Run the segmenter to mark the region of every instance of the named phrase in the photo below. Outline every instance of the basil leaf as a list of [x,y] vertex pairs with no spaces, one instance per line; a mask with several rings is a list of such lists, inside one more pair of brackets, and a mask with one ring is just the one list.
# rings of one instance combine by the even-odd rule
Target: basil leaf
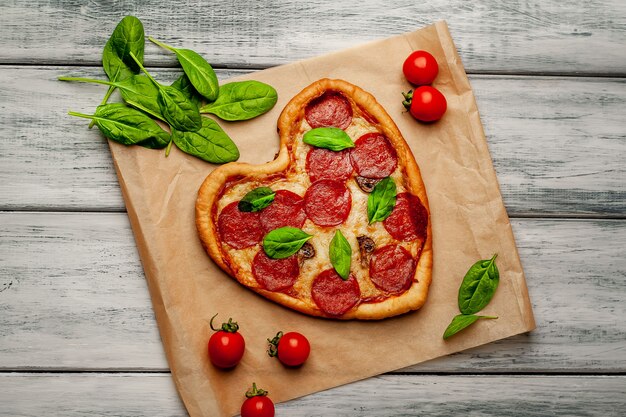
[[286,258],[296,253],[312,236],[297,228],[291,227],[281,227],[270,232],[263,238],[263,248],[268,257],[275,259],[279,259]]
[[190,81],[186,74],[183,74],[171,84],[171,87],[175,88],[183,93],[189,99],[200,108],[202,100],[202,98],[197,91],[193,86]]
[[397,192],[395,183],[391,177],[386,177],[377,184],[369,195],[367,203],[367,208],[368,222],[371,224],[378,221],[384,221],[392,212],[395,206]]
[[337,273],[343,280],[347,280],[350,272],[352,250],[349,243],[340,230],[336,230],[335,234],[330,243],[329,254],[331,263]]
[[144,29],[141,21],[137,18],[133,16],[125,16],[118,24],[110,37],[110,41],[116,55],[121,58],[124,63],[132,69],[135,73],[139,72],[139,67],[130,56],[131,51],[140,62],[143,62],[145,44],[144,33]]
[[216,101],[208,104],[200,109],[201,113],[210,113],[215,115],[224,120],[230,121],[247,120],[251,119],[265,113],[274,107],[277,101],[277,92],[272,86],[256,81],[244,81],[242,82],[233,82],[222,85],[219,89],[219,94]]
[[483,309],[490,301],[495,293],[499,283],[499,272],[495,262],[497,255],[496,253],[490,260],[482,260],[477,262],[469,269],[464,278],[459,289],[458,296],[458,303],[460,311],[465,314],[473,314]]
[[165,131],[152,119],[140,111],[129,107],[122,103],[116,103],[98,106],[94,115],[89,115],[73,112],[69,112],[70,115],[84,118],[93,119],[100,130],[106,137],[119,143],[126,145],[131,145],[136,144],[150,148],[161,148],[166,147],[170,139],[170,135]]
[[478,316],[473,314],[469,315],[463,314],[455,316],[449,325],[446,329],[443,335],[443,339],[447,339],[452,336],[464,329],[468,327],[480,319],[496,319],[499,317],[493,316]]
[[149,40],[158,45],[175,53],[179,62],[190,81],[197,91],[209,101],[213,101],[217,99],[219,91],[219,86],[216,74],[210,64],[204,58],[194,51],[189,49],[178,49],[158,41],[149,36]]
[[228,162],[236,161],[240,156],[238,148],[234,143],[215,121],[206,117],[201,117],[201,128],[195,132],[183,132],[172,128],[172,137],[173,141],[180,150],[186,153],[199,158],[207,162],[220,164]]
[[196,105],[190,100],[182,92],[171,86],[164,86],[160,84],[152,77],[138,60],[131,51],[131,56],[151,81],[159,89],[157,100],[161,113],[173,129],[189,132],[194,132],[198,130],[202,127],[202,122],[200,114]]
[[333,127],[321,127],[310,130],[303,135],[303,142],[316,147],[328,149],[334,151],[340,151],[345,149],[355,147],[354,143],[344,130]]
[[261,210],[265,208],[271,204],[274,200],[275,196],[275,192],[271,188],[267,187],[259,187],[252,190],[246,194],[238,204],[238,209],[243,212],[256,212]]

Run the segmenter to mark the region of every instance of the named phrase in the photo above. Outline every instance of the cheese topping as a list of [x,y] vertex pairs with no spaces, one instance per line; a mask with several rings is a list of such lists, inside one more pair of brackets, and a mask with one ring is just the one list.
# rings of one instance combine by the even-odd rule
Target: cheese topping
[[[422,242],[418,241],[408,242],[397,242],[385,229],[382,222],[367,224],[367,208],[368,194],[361,190],[356,181],[356,171],[345,183],[351,194],[352,206],[348,218],[337,227],[319,227],[308,218],[301,230],[314,236],[308,241],[315,248],[315,257],[306,260],[301,264],[300,275],[293,288],[287,293],[314,305],[311,295],[312,282],[319,273],[332,267],[329,257],[329,246],[336,229],[340,229],[352,247],[351,273],[355,276],[360,286],[362,302],[378,301],[389,296],[376,288],[369,278],[369,264],[362,261],[357,238],[364,235],[370,237],[378,248],[391,243],[399,244],[409,251],[415,260],[419,256]],[[222,209],[232,202],[241,200],[245,194],[257,187],[266,186],[275,191],[282,190],[289,190],[303,197],[311,184],[306,168],[306,157],[312,147],[303,142],[303,134],[312,129],[303,116],[300,122],[300,128],[291,147],[292,155],[292,165],[282,174],[255,179],[245,178],[224,191],[218,203],[217,212],[218,217]],[[252,259],[262,249],[261,243],[239,251],[222,242],[222,248],[229,258],[234,273],[244,281],[248,287],[261,288],[251,271]],[[345,131],[354,142],[367,133],[383,132],[363,117],[360,110],[355,109],[351,124]],[[396,168],[391,176],[396,185],[398,195],[406,190],[400,159]]]

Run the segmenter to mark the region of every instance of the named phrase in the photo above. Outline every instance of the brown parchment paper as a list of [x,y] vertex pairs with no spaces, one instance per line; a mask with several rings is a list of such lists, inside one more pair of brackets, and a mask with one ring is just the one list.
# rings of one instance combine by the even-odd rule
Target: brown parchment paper
[[[144,270],[164,346],[176,386],[191,417],[238,414],[245,392],[253,382],[267,390],[276,403],[466,349],[534,329],[534,321],[523,273],[507,213],[504,208],[472,90],[445,23],[439,22],[424,29],[324,56],[258,72],[238,79],[253,78],[273,85],[280,94],[274,110],[250,122],[220,123],[240,148],[243,162],[262,163],[272,160],[278,149],[277,118],[285,104],[304,87],[321,77],[342,78],[372,93],[396,122],[416,157],[426,186],[432,214],[434,257],[433,279],[428,300],[421,310],[394,318],[372,322],[345,322],[309,317],[275,304],[244,288],[220,270],[204,252],[195,230],[194,207],[198,188],[213,166],[174,149],[167,159],[162,152],[112,143],[111,150]],[[439,61],[440,71],[434,83],[448,99],[448,109],[441,121],[431,124],[419,124],[403,109],[401,92],[410,89],[401,72],[402,63],[412,50],[427,49]],[[457,291],[465,272],[478,259],[489,259],[496,252],[501,282],[493,300],[481,313],[500,316],[497,320],[483,320],[446,342],[441,338],[446,326],[458,312]],[[234,370],[222,371],[211,366],[207,356],[207,342],[211,334],[209,319],[217,312],[219,324],[231,317],[238,321],[247,346],[242,362]],[[301,331],[312,343],[311,357],[301,368],[288,369],[266,355],[267,342],[278,331]]]

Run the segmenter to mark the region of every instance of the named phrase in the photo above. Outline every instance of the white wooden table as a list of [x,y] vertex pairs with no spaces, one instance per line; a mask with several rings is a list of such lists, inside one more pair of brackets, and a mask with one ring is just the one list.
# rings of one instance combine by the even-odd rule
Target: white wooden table
[[[626,406],[626,4],[623,0],[553,1],[432,1],[396,0],[383,3],[371,0],[323,1],[271,0],[264,2],[214,1],[139,2],[14,0],[0,2],[0,416],[185,416],[170,376],[108,147],[96,128],[90,131],[65,114],[68,109],[91,110],[103,92],[102,87],[57,82],[57,76],[70,73],[101,77],[101,49],[117,21],[126,14],[140,16],[149,35],[198,50],[215,66],[222,79],[410,31],[446,19],[474,88],[491,151],[524,266],[538,326],[535,332],[278,405],[278,416],[523,415],[625,415]],[[148,44],[145,62],[160,77],[173,79],[178,74],[173,57]]]

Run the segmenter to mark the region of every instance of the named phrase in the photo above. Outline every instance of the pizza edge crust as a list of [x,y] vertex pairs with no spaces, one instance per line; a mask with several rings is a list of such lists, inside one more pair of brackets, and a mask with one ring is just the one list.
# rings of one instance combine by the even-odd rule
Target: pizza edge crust
[[[275,160],[259,165],[234,162],[222,166],[214,170],[204,181],[199,190],[196,205],[196,224],[202,245],[211,257],[221,268],[244,286],[277,303],[309,315],[328,318],[343,319],[377,320],[402,314],[422,307],[426,300],[432,277],[433,256],[430,211],[426,192],[419,168],[409,147],[395,123],[384,109],[371,94],[352,84],[342,80],[324,78],[314,82],[292,98],[280,114],[277,125],[280,138],[279,152]],[[214,220],[214,206],[227,180],[236,175],[250,176],[254,177],[277,173],[288,168],[290,161],[289,146],[298,133],[299,126],[294,126],[294,121],[304,118],[305,104],[329,90],[341,92],[377,120],[376,124],[390,140],[396,151],[401,165],[405,167],[408,180],[406,184],[409,191],[420,199],[428,213],[427,239],[424,243],[419,261],[417,265],[412,284],[408,290],[397,296],[393,295],[381,302],[362,303],[340,316],[330,316],[324,313],[313,303],[309,303],[280,292],[274,292],[251,286],[242,277],[238,277],[229,264],[226,255],[220,246],[217,228]]]

